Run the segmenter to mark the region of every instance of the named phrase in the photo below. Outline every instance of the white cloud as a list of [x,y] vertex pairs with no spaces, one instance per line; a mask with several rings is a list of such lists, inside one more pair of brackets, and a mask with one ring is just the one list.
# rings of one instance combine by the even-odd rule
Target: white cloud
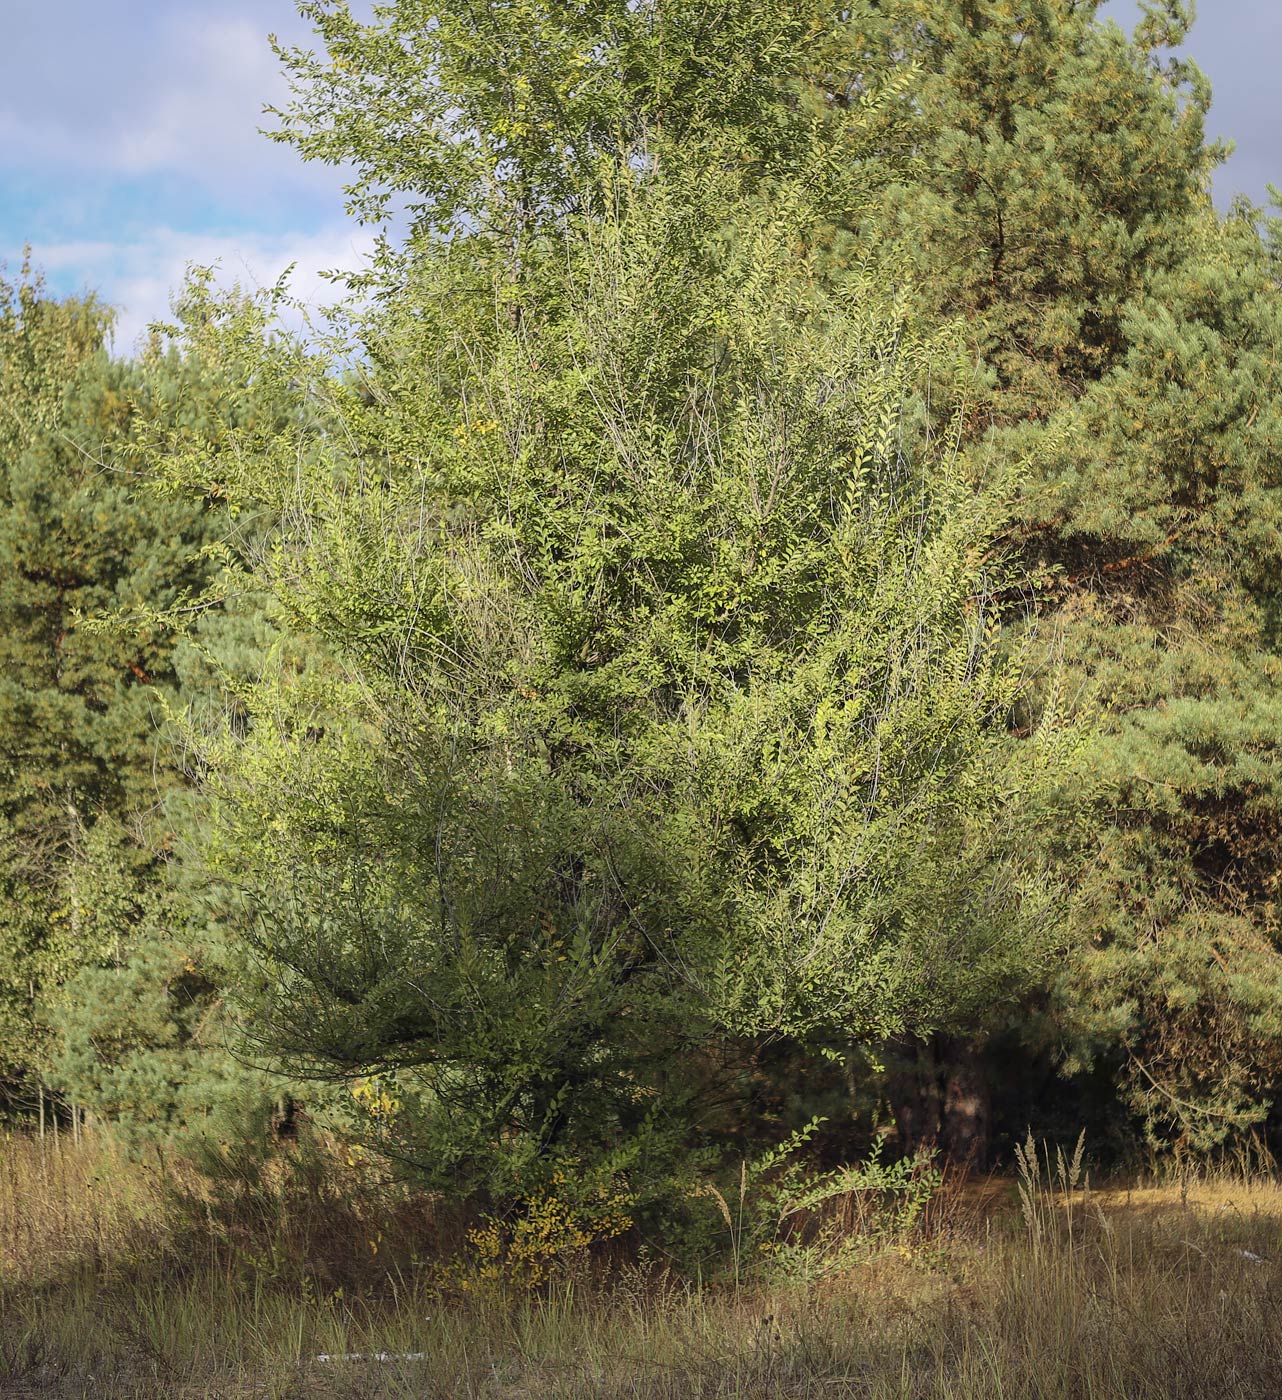
[[97,176],[133,177],[172,174],[218,195],[280,187],[337,189],[335,173],[303,163],[293,151],[266,140],[258,128],[272,125],[261,109],[287,99],[287,85],[266,37],[271,28],[292,42],[308,43],[308,32],[287,0],[262,0],[256,5],[141,5],[130,24],[115,5],[39,7],[0,49],[0,165],[38,172],[52,165]]
[[127,175],[143,175],[174,169],[207,182],[242,181],[248,171],[289,164],[291,179],[302,175],[302,164],[293,153],[276,147],[260,134],[263,105],[286,100],[286,86],[262,32],[246,20],[190,16],[171,30],[168,45],[170,82],[146,92],[127,122],[120,122],[103,134],[98,156],[109,167]]
[[334,287],[321,276],[324,271],[358,269],[373,250],[373,236],[346,225],[337,225],[312,232],[276,235],[251,234],[218,236],[159,227],[132,242],[80,241],[35,246],[34,258],[56,286],[74,278],[120,310],[114,343],[118,351],[128,354],[153,321],[170,319],[170,307],[190,265],[218,265],[220,283],[250,288],[271,286],[292,263],[296,266],[289,282],[293,295],[310,304],[334,299]]

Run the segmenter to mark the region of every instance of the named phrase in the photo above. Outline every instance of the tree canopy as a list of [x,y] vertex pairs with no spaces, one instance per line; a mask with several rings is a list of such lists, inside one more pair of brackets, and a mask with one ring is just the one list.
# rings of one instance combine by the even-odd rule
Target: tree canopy
[[854,6],[630,0],[452,6],[396,0],[361,21],[342,0],[315,0],[316,50],[277,48],[292,88],[274,137],[350,173],[350,210],[380,230],[379,250],[297,334],[280,322],[288,290],[226,295],[195,273],[166,332],[134,363],[105,355],[106,310],[92,300],[53,300],[30,276],[4,291],[0,328],[0,648],[0,921],[6,1074],[50,1076],[133,1131],[184,1131],[238,1096],[266,1102],[266,1069],[431,1186],[487,1202],[522,1199],[556,1175],[668,1205],[732,1140],[783,1140],[822,1111],[832,1133],[864,1142],[889,1115],[905,1153],[924,1143],[983,1158],[988,1133],[1081,1119],[1116,1146],[1210,1151],[1269,1121],[1280,1092],[1278,581],[1282,297],[1273,227],[1258,209],[1212,207],[1207,81],[1168,49],[1188,36],[1192,7],[1164,0],[1129,35],[1082,0],[871,0]]

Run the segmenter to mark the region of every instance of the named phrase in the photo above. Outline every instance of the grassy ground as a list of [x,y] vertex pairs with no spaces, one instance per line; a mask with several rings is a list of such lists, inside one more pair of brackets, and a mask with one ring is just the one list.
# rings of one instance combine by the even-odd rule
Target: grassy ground
[[346,1183],[342,1195],[319,1181],[290,1203],[250,1192],[235,1207],[175,1208],[173,1183],[157,1169],[127,1164],[101,1142],[59,1146],[0,1140],[0,1395],[8,1397],[392,1397],[683,1400],[687,1397],[1093,1397],[1276,1397],[1282,1374],[1282,1189],[1271,1180],[1206,1179],[1092,1193],[1064,1190],[1030,1167],[1021,1182],[950,1188],[911,1235],[885,1241],[838,1275],[815,1282],[697,1289],[636,1265],[621,1266],[606,1280],[570,1275],[538,1297],[444,1295],[394,1242],[431,1227],[415,1206]]

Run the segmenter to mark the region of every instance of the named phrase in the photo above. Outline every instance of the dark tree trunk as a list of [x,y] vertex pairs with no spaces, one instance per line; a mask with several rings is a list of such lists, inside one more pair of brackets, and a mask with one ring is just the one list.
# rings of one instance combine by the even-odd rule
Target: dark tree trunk
[[927,1039],[904,1038],[887,1047],[887,1090],[902,1149],[907,1153],[937,1148],[946,1160],[961,1167],[982,1168],[988,1164],[991,1133],[991,1084],[982,1048],[973,1040],[938,1036]]
[[979,1048],[971,1041],[949,1039],[944,1043],[942,1059],[943,1098],[941,1146],[945,1155],[953,1164],[976,1169],[987,1166],[990,1151],[991,1089],[988,1067]]
[[934,1041],[905,1038],[891,1043],[886,1057],[888,1073],[887,1089],[902,1148],[908,1154],[934,1147],[938,1141],[942,1120],[937,1057]]

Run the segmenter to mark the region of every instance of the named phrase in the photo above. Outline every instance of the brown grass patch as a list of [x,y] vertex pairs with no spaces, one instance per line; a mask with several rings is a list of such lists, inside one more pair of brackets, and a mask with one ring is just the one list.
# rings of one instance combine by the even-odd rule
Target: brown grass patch
[[331,1177],[207,1199],[203,1226],[188,1183],[126,1160],[100,1138],[79,1149],[10,1139],[0,1145],[0,1394],[16,1397],[168,1397],[495,1400],[728,1400],[732,1397],[987,1400],[1273,1399],[1282,1369],[1282,1190],[1272,1179],[1208,1179],[1067,1193],[1032,1179],[1033,1214],[1023,1218],[1010,1181],[950,1182],[910,1236],[886,1241],[840,1276],[813,1286],[694,1287],[666,1274],[622,1262],[608,1278],[572,1271],[541,1294],[450,1296],[433,1287],[422,1251],[450,1247],[459,1230],[429,1207],[330,1165]]

